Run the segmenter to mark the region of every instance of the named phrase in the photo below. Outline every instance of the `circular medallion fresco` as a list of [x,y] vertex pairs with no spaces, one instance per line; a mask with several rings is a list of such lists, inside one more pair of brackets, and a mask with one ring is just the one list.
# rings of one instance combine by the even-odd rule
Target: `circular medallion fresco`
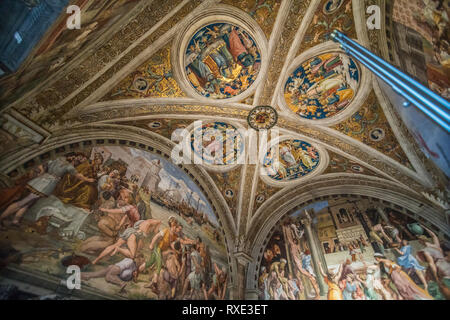
[[320,158],[318,150],[310,144],[304,141],[291,139],[279,142],[279,143],[271,147],[265,157],[263,162],[265,173],[271,178],[277,181],[291,181],[307,175],[314,171],[319,164]]
[[230,189],[227,189],[225,192],[226,197],[231,199],[232,198],[234,197],[234,191]]
[[351,168],[354,172],[358,173],[362,173],[364,172],[364,168],[359,165],[352,165]]
[[153,121],[149,123],[148,122],[148,127],[152,129],[156,129],[161,127],[161,125],[162,125],[160,121]]
[[383,129],[379,128],[376,128],[370,132],[370,139],[375,142],[379,142],[383,140],[385,137],[385,131]]
[[244,140],[239,130],[230,124],[219,122],[215,122],[205,124],[197,128],[192,131],[190,145],[196,156],[206,164],[213,165],[228,165],[237,164],[237,161],[244,151]]
[[310,59],[302,64],[291,74],[286,83],[284,92],[285,100],[289,108],[303,119],[314,120],[319,120],[329,118],[337,114],[348,106],[355,96],[359,86],[360,80],[360,72],[355,62],[349,57],[342,53],[327,53]]
[[263,203],[265,200],[265,196],[263,194],[259,194],[256,198],[256,202],[259,203]]
[[140,92],[145,92],[149,86],[147,80],[141,77],[136,77],[133,82],[133,85],[134,89]]
[[332,14],[339,10],[342,5],[344,1],[345,0],[329,0],[328,2],[327,0],[323,7],[323,12],[328,15]]
[[259,72],[261,64],[261,56],[259,48],[253,38],[244,30],[240,27],[227,23],[213,23],[201,28],[194,35],[189,42],[185,54],[185,70],[187,78],[196,91],[204,97],[216,99],[226,99],[236,96],[240,94],[250,87],[255,80]]
[[278,119],[278,115],[275,109],[269,106],[259,106],[251,110],[248,116],[247,120],[249,125],[254,129],[258,131],[261,130],[268,130],[276,125]]

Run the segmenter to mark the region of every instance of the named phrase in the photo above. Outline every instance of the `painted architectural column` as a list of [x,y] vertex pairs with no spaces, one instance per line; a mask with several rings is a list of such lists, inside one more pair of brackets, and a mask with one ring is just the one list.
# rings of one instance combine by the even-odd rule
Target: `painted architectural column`
[[[317,246],[317,242],[314,239],[314,233],[311,226],[312,221],[308,213],[306,211],[306,216],[300,220],[304,227],[308,242],[309,247],[311,252],[312,260],[314,267],[318,284],[319,285],[320,295],[323,296],[326,294],[326,285],[320,271],[320,266],[319,262],[321,262],[320,255],[321,253],[321,248]],[[328,267],[322,263],[324,269]]]
[[389,220],[384,210],[378,206],[377,209],[378,212],[384,221],[388,224],[390,224]]
[[237,276],[233,288],[232,293],[232,297],[231,295],[232,300],[245,300],[246,298],[247,271],[248,264],[254,260],[245,252],[239,251],[240,252],[235,252],[234,257],[236,258],[237,272]]
[[327,265],[327,263],[325,257],[324,251],[323,251],[321,242],[319,239],[318,235],[317,228],[311,226],[311,242],[314,241],[315,245],[315,246],[317,249],[317,254],[316,254],[318,259],[322,264],[322,266],[326,267]]

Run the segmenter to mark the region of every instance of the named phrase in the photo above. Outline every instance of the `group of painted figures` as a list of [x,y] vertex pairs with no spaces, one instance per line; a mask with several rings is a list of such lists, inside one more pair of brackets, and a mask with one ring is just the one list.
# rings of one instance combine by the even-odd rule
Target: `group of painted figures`
[[254,82],[259,71],[261,60],[260,54],[256,44],[249,34],[240,28],[227,23],[216,23],[206,26],[198,31],[188,45],[186,53],[185,62],[187,76],[190,82],[198,92],[204,96],[218,99],[229,98],[237,95],[243,92]]
[[308,143],[300,140],[284,140],[270,149],[264,160],[264,167],[268,175],[273,179],[281,181],[288,180],[294,180],[311,172],[318,166],[320,159],[317,149]]
[[353,60],[343,54],[333,53],[327,53],[309,60],[302,64],[289,78],[286,84],[285,91],[285,97],[289,107],[302,118],[315,120],[327,118],[336,114],[347,106],[353,99],[359,84],[360,77],[358,68]]
[[[75,253],[96,258],[88,262],[90,272],[82,272],[82,279],[104,278],[106,282],[119,286],[121,295],[127,293],[126,286],[132,281],[137,282],[140,275],[148,275],[138,280],[149,282],[144,287],[152,292],[160,299],[225,299],[228,277],[225,268],[219,266],[211,260],[210,250],[199,235],[193,240],[183,234],[183,217],[176,217],[177,212],[168,218],[168,226],[163,228],[163,221],[152,218],[150,206],[151,192],[144,186],[139,187],[136,183],[139,177],[126,178],[127,167],[125,163],[109,158],[105,160],[101,153],[93,152],[91,159],[82,153],[70,153],[41,165],[30,174],[19,180],[14,187],[1,190],[2,195],[0,205],[3,212],[0,216],[2,231],[15,230],[21,231],[24,225],[38,225],[41,221],[25,220],[27,212],[40,202],[53,199],[92,217],[97,225],[98,233],[81,242]],[[40,234],[61,238],[49,232],[48,223]]]
[[[265,250],[259,280],[260,298],[266,300],[311,300],[325,298],[331,300],[450,300],[450,246],[448,242],[441,241],[433,231],[422,225],[415,223],[410,227],[419,231],[420,235],[407,231],[406,226],[399,227],[392,223],[372,224],[368,238],[375,252],[372,259],[363,256],[370,246],[364,237],[345,244],[348,254],[344,261],[340,264],[326,267],[324,264],[330,252],[324,252],[324,260],[318,258],[315,263],[301,222],[289,217],[282,225],[281,230],[275,233]],[[323,278],[324,288],[320,291],[318,274]],[[414,250],[409,240],[411,236],[417,243]],[[344,244],[335,247],[334,253],[344,249]]]

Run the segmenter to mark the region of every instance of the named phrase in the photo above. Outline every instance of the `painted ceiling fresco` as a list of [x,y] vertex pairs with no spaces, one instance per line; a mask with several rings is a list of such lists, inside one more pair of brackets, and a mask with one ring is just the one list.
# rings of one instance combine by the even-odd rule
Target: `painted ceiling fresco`
[[310,59],[299,66],[290,76],[286,82],[284,96],[289,108],[303,119],[316,120],[332,117],[348,106],[355,96],[360,82],[360,72],[358,67],[354,61],[345,54],[333,53],[328,53]]
[[170,45],[160,50],[154,55],[148,61],[135,71],[129,75],[118,85],[113,89],[106,96],[102,98],[103,101],[134,98],[163,97],[181,97],[185,95],[173,77],[170,55]]
[[330,151],[328,151],[330,158],[330,162],[328,168],[324,172],[324,174],[329,173],[346,173],[366,175],[370,176],[381,177],[380,175],[356,162]]
[[[117,71],[116,59],[120,59],[118,63],[123,66],[134,59],[142,50],[153,42],[181,20],[191,11],[199,5],[200,0],[191,1],[179,11],[177,15],[169,18],[167,22],[150,35],[146,37],[143,43],[128,52],[122,57],[121,53],[127,48],[137,41],[163,17],[176,7],[182,1],[178,0],[167,0],[162,7],[156,0],[143,8],[134,19],[130,19],[126,25],[117,32],[93,54],[86,54],[82,57],[81,62],[73,67],[64,77],[60,77],[37,93],[36,97],[17,107],[18,111],[26,115],[33,114],[35,119],[39,119],[43,126],[50,126],[56,123],[62,123],[62,116],[70,110],[77,104],[94,92],[97,88],[113,76]],[[54,105],[71,94],[74,89],[82,87],[82,95],[71,98],[60,108],[54,109]],[[87,87],[82,86],[94,75],[98,77]],[[54,112],[46,113],[50,109]],[[105,73],[103,68],[108,69]]]
[[238,204],[240,185],[241,167],[239,167],[230,171],[221,173],[211,172],[209,173],[212,178],[217,186],[220,190],[224,198],[227,203],[231,213],[235,219],[237,215]]
[[[378,0],[357,2],[349,0],[294,1],[274,0],[187,0],[148,1],[128,0],[105,1],[79,0],[83,15],[83,28],[72,33],[64,29],[64,11],[17,74],[0,77],[0,157],[0,270],[29,273],[46,288],[66,277],[66,266],[79,265],[82,272],[81,298],[146,299],[195,299],[258,298],[268,300],[387,300],[449,299],[448,266],[448,177],[428,157],[419,145],[448,163],[447,155],[434,152],[428,137],[417,143],[377,82],[364,67],[330,42],[332,31],[336,29],[388,59],[446,98],[448,83],[448,17],[434,1],[394,1],[394,6]],[[365,8],[369,4],[384,5],[393,20],[381,30],[367,31]],[[200,162],[179,163],[171,159],[171,151],[181,146],[186,159]],[[259,163],[250,163],[247,151],[255,149]],[[245,262],[246,278],[239,275],[242,256],[250,258]],[[257,126],[274,124],[266,138],[264,130],[254,131]],[[256,112],[260,106],[272,111],[267,116]],[[327,191],[330,195],[311,198]],[[360,96],[368,96],[364,102],[358,102]]]
[[336,29],[342,31],[351,38],[356,38],[356,31],[353,18],[352,20],[352,0],[347,0],[341,1],[337,0],[322,0],[318,7],[313,19],[306,32],[305,36],[298,53],[299,54],[323,42],[329,41],[332,31]]
[[259,179],[256,190],[254,202],[255,202],[255,211],[259,209],[259,207],[265,203],[268,199],[276,193],[282,189],[276,187],[267,185],[266,183],[261,180],[263,179]]
[[371,93],[367,100],[363,105],[361,109],[354,114],[347,120],[333,127],[337,130],[360,141],[369,146],[379,151],[409,168],[413,168],[394,134],[376,97],[375,93]]
[[267,38],[269,38],[271,34],[281,3],[281,0],[259,0],[261,1],[253,0],[238,1],[230,0],[224,0],[223,3],[227,4],[232,5],[241,9],[249,14],[260,26],[263,30]]
[[116,124],[137,127],[154,132],[168,139],[172,139],[173,133],[177,130],[182,130],[187,128],[193,121],[188,119],[169,119],[158,118],[154,119],[137,120],[120,122]]
[[186,50],[185,59],[185,65],[187,78],[196,91],[205,97],[217,99],[225,99],[236,96],[248,89],[256,79],[261,65],[261,54],[257,45],[252,37],[243,28],[227,23],[214,23],[206,26],[197,31],[189,42]]
[[14,81],[14,87],[9,88],[15,92],[7,90],[2,91],[2,99],[14,97],[18,97],[26,91],[31,89],[70,62],[80,53],[95,42],[102,39],[100,35],[113,26],[127,13],[132,12],[134,7],[140,3],[136,0],[100,0],[93,3],[86,7],[87,0],[79,0],[74,3],[79,6],[83,14],[83,24],[85,28],[78,30],[68,30],[66,26],[66,19],[62,19],[58,21],[45,40],[38,44],[34,51],[26,63],[25,71],[19,73]]

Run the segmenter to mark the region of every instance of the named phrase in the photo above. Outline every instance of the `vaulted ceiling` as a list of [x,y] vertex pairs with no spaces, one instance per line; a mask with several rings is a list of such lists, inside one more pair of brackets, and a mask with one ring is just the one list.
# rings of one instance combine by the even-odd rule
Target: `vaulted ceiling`
[[[91,1],[81,1],[87,21],[95,15],[97,23],[90,21],[80,30],[63,30],[67,15],[63,14],[41,41],[19,71],[1,80],[1,112],[21,120],[45,137],[39,144],[31,143],[20,148],[3,149],[0,159],[0,169],[5,176],[41,155],[61,146],[89,140],[108,139],[149,146],[169,155],[175,144],[170,137],[177,128],[188,128],[195,120],[218,121],[248,129],[247,116],[254,107],[264,105],[272,106],[278,113],[277,128],[282,136],[305,141],[323,151],[326,164],[319,174],[282,184],[263,179],[259,164],[241,164],[225,170],[208,166],[186,165],[198,183],[206,189],[224,227],[229,242],[241,245],[243,249],[259,239],[261,230],[274,224],[274,218],[302,203],[319,197],[336,194],[357,194],[394,202],[408,203],[447,232],[444,210],[423,195],[446,189],[446,177],[424,156],[395,112],[372,74],[362,66],[358,66],[360,78],[351,103],[335,115],[321,119],[309,119],[298,115],[289,106],[285,96],[286,82],[297,68],[311,59],[331,52],[340,53],[339,46],[330,40],[331,31],[338,29],[382,55],[385,36],[384,29],[369,31],[366,27],[366,5],[385,2],[373,0],[359,1],[344,0],[335,8],[327,8],[327,0],[222,0],[166,0],[128,1],[116,0],[105,7],[92,5]],[[200,28],[214,23],[231,24],[243,30],[257,46],[260,61],[246,89],[237,88],[225,98],[210,96],[197,90],[186,73],[184,58],[189,41]]]

